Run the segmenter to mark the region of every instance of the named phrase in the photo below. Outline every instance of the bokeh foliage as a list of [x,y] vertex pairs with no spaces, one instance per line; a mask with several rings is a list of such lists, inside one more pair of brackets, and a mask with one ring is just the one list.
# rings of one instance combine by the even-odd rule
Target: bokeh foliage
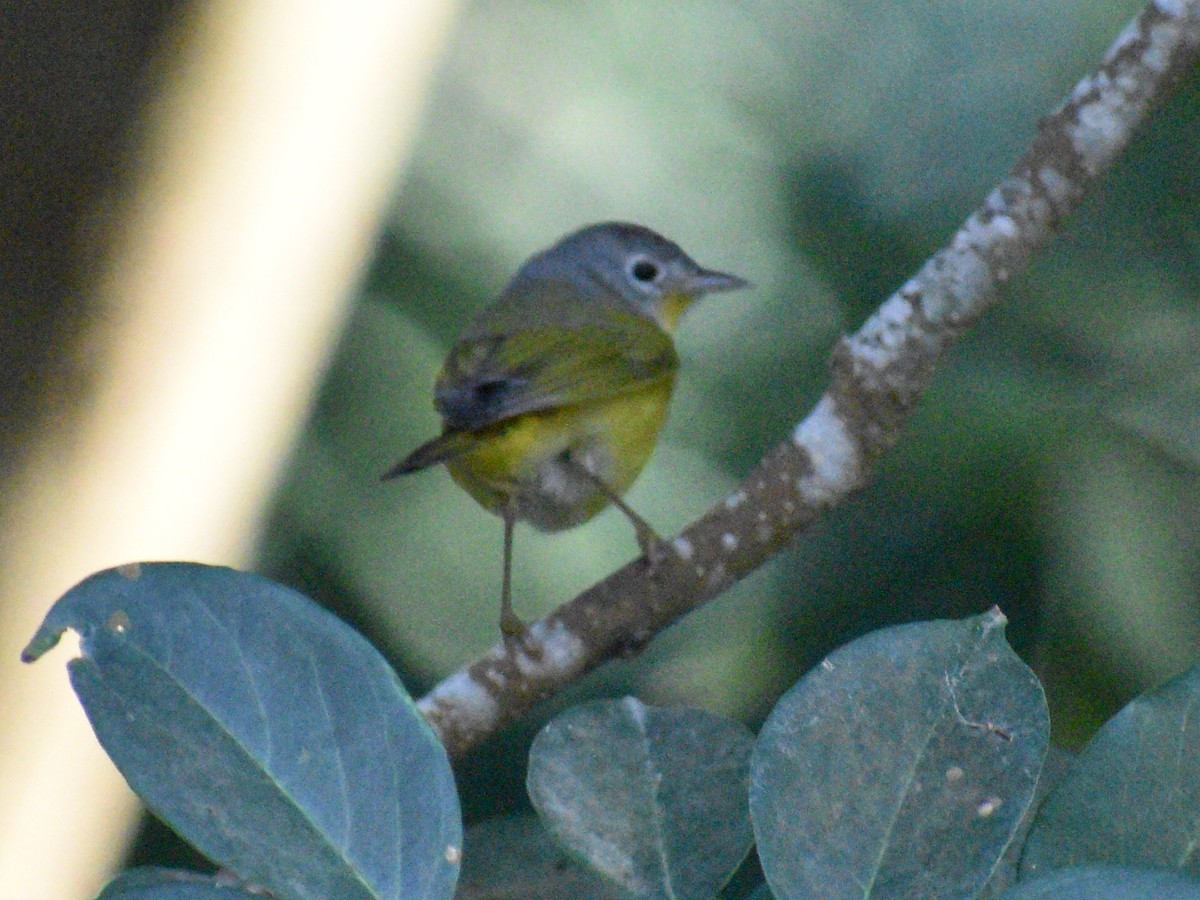
[[[428,106],[418,152],[406,170],[353,316],[280,492],[263,550],[266,570],[333,604],[367,630],[403,670],[413,691],[469,661],[496,639],[501,527],[437,471],[382,485],[378,474],[438,428],[430,391],[442,356],[464,321],[495,292],[524,257],[582,223],[613,217],[644,222],[676,239],[701,262],[752,278],[756,291],[716,298],[690,313],[679,333],[683,372],[663,442],[628,500],[666,535],[720,500],[821,394],[830,347],[911,274],[1006,171],[1050,110],[1141,6],[1136,2],[647,3],[588,0],[553,5],[496,1],[468,3]],[[952,355],[912,426],[869,489],[728,594],[667,633],[639,659],[607,668],[574,695],[632,693],[649,703],[687,702],[758,724],[783,689],[833,648],[874,627],[919,619],[959,617],[999,605],[1010,618],[1009,638],[1045,682],[1058,741],[1077,746],[1126,700],[1193,663],[1197,638],[1197,510],[1200,218],[1193,184],[1200,167],[1200,87],[1186,85],[1061,237]],[[517,609],[528,617],[548,610],[632,557],[635,543],[620,515],[611,514],[557,537],[517,531]],[[518,794],[530,724],[490,760],[469,762],[463,787],[467,812],[496,811]],[[472,796],[471,772],[485,772],[489,797]]]

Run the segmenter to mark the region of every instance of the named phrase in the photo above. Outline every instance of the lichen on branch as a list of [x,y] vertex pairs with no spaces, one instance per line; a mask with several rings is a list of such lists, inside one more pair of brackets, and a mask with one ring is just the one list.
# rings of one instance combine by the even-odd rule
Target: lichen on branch
[[854,333],[842,339],[832,352],[830,385],[811,413],[796,426],[790,438],[768,452],[739,488],[665,545],[652,563],[643,558],[633,561],[532,625],[522,637],[498,644],[488,654],[435,687],[419,704],[454,758],[607,660],[637,651],[665,627],[717,595],[766,561],[820,516],[868,483],[880,458],[897,442],[948,349],[997,301],[1000,287],[1022,272],[1129,144],[1135,130],[1175,84],[1194,72],[1200,55],[1200,0],[1154,0],[1121,32],[1096,71],[1082,79],[1058,109],[1040,121],[1031,147],[950,240]]

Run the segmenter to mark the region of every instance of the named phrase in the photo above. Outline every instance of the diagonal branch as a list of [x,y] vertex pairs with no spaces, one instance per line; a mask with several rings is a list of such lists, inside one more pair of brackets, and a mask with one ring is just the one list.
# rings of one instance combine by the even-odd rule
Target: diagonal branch
[[833,351],[829,389],[788,440],[771,450],[737,490],[674,538],[652,567],[644,558],[632,562],[534,624],[523,638],[495,646],[486,656],[442,682],[418,704],[455,758],[604,661],[635,652],[666,626],[706,602],[763,563],[823,513],[868,483],[881,456],[897,441],[947,349],[996,301],[999,287],[1024,269],[1129,143],[1134,130],[1174,84],[1191,73],[1200,58],[1200,0],[1154,0],[1123,30],[1095,72],[1082,80],[1057,110],[1040,122],[1033,145],[945,246],[853,335],[842,339]]

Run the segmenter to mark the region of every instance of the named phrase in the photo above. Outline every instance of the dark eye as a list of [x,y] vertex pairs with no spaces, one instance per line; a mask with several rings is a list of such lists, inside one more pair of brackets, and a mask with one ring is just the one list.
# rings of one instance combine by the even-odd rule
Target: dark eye
[[643,284],[649,284],[655,281],[659,276],[661,269],[654,261],[644,257],[634,259],[629,268],[629,272],[632,278],[636,281]]
[[495,379],[474,384],[471,389],[473,395],[478,404],[485,407],[497,402],[510,385],[510,381],[503,379]]

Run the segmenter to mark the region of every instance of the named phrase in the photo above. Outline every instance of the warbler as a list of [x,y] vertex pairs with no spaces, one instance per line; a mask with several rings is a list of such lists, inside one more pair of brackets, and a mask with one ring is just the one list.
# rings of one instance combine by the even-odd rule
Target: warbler
[[749,287],[740,277],[700,267],[676,244],[644,226],[611,221],[580,229],[527,260],[497,298],[474,318],[450,350],[435,386],[434,404],[443,421],[443,433],[419,447],[382,476],[385,480],[444,463],[454,481],[483,507],[503,519],[504,533],[500,628],[506,637],[522,633],[524,625],[514,612],[511,599],[513,530],[518,520],[550,533],[585,523],[611,503],[632,522],[642,552],[647,555],[659,537],[622,499],[650,457],[665,421],[679,362],[672,335],[683,313],[701,296]]

